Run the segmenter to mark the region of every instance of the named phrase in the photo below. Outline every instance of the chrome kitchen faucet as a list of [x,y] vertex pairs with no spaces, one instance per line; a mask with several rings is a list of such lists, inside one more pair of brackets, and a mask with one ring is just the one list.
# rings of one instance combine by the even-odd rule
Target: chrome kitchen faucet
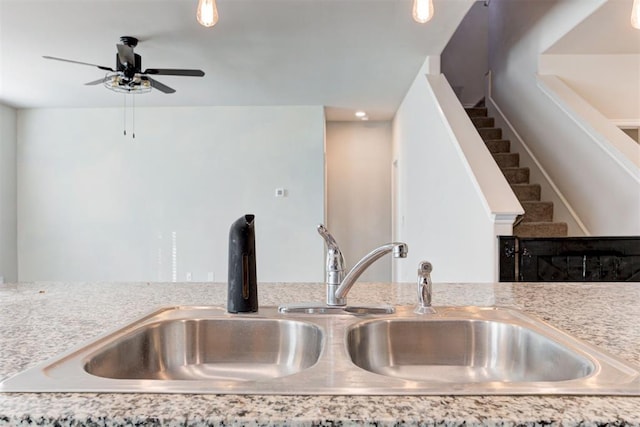
[[323,224],[319,224],[317,229],[319,234],[323,237],[328,249],[326,257],[326,281],[327,287],[326,304],[330,306],[346,306],[346,296],[357,280],[366,269],[385,254],[392,252],[395,258],[406,258],[408,251],[408,247],[405,243],[399,242],[389,243],[379,247],[370,252],[361,259],[345,276],[344,273],[344,259],[336,241]]
[[388,243],[373,250],[366,255],[345,275],[344,258],[336,241],[324,225],[320,224],[317,228],[318,233],[322,236],[327,246],[326,263],[326,305],[315,303],[289,304],[280,307],[279,311],[283,313],[337,313],[341,312],[362,313],[394,313],[393,307],[348,307],[346,298],[349,292],[362,273],[377,260],[388,253],[392,253],[395,258],[406,258],[408,251],[407,244],[400,242]]

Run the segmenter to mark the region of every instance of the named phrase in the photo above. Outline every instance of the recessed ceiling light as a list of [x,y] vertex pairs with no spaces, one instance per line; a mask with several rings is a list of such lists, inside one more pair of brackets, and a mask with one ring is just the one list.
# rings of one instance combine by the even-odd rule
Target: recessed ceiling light
[[362,111],[356,111],[355,114],[355,116],[361,118],[366,117],[366,112]]

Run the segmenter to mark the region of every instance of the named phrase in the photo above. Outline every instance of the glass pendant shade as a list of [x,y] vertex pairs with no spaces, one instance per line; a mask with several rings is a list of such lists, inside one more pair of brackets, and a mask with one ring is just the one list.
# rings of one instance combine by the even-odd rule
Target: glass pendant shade
[[631,19],[631,24],[634,28],[639,29],[640,29],[640,0],[634,0],[632,8]]
[[197,21],[202,25],[206,27],[211,27],[215,25],[218,21],[218,13],[216,4],[216,0],[199,0],[197,11]]
[[434,11],[433,0],[414,0],[413,7],[413,18],[416,22],[421,23],[425,23],[429,21],[433,17]]

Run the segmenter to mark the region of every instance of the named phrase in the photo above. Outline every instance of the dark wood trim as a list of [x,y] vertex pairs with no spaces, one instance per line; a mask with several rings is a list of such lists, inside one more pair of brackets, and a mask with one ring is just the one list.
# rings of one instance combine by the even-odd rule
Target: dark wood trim
[[565,281],[576,282],[615,282],[640,281],[640,236],[614,237],[523,238],[512,236],[499,236],[500,257],[499,278],[500,282],[521,281],[528,282],[551,281],[561,282]]

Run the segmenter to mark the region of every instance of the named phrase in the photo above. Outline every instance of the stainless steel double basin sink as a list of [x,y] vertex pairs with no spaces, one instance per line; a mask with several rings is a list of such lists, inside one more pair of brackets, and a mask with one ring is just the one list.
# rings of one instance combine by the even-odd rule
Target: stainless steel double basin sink
[[169,307],[160,309],[118,330],[6,380],[0,386],[2,392],[110,392],[155,393],[395,395],[447,394],[454,395],[575,394],[640,395],[640,370],[537,319],[517,310],[491,307],[436,307],[436,314],[413,314],[413,307],[405,306],[387,315],[359,315],[348,312],[327,314],[280,314],[276,307],[262,307],[257,314],[230,315],[221,307]]

